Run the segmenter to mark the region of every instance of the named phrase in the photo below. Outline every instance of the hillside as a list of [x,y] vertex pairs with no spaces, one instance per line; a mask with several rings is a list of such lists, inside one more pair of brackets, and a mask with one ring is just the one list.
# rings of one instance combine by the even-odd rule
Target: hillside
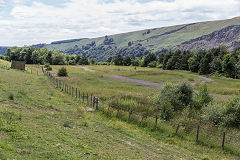
[[[240,17],[236,17],[236,18],[224,20],[203,22],[188,24],[166,27],[150,29],[126,33],[119,34],[96,38],[86,39],[79,39],[60,41],[45,45],[42,47],[54,50],[58,50],[70,54],[80,54],[86,56],[90,58],[95,58],[99,61],[106,60],[107,57],[112,56],[119,54],[126,55],[133,54],[137,57],[141,57],[141,56],[146,54],[150,51],[161,51],[164,49],[170,49],[180,45],[182,46],[188,44],[190,40],[198,41],[200,37],[205,36],[210,36],[218,31],[218,32],[230,29],[229,26],[235,26],[235,29],[238,29],[240,24]],[[206,48],[212,47],[216,47],[221,44],[226,44],[229,49],[233,49],[238,43],[239,34],[232,36],[226,38],[226,34],[222,34],[222,36],[220,36],[221,40],[216,43],[214,40],[208,43]],[[191,49],[197,47],[185,47]],[[200,46],[201,47],[205,48],[205,44]],[[229,31],[227,32],[231,35]],[[214,37],[217,39],[218,37]]]
[[180,45],[176,47],[176,49],[185,50],[191,50],[200,48],[203,49],[210,49],[220,45],[224,45],[225,46],[231,50],[233,50],[238,47],[240,46],[240,26],[235,26],[233,25],[214,32],[210,34],[202,36],[198,38],[185,42]]
[[0,45],[0,55],[4,55],[9,47],[1,47]]

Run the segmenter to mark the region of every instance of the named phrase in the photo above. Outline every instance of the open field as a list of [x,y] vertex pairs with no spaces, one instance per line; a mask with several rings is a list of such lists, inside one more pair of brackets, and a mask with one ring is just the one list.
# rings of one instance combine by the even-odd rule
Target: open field
[[[96,93],[104,97],[114,96],[112,95],[130,94],[146,96],[151,96],[158,92],[160,87],[153,86],[149,85],[145,85],[141,83],[128,81],[119,76],[127,77],[127,78],[146,81],[159,84],[160,86],[168,82],[177,83],[185,81],[191,83],[194,87],[197,91],[203,83],[207,84],[210,93],[216,98],[220,99],[224,98],[225,100],[229,96],[238,95],[240,88],[240,80],[229,79],[222,77],[216,77],[212,76],[210,77],[211,81],[207,82],[204,78],[190,72],[186,71],[174,71],[164,70],[156,68],[131,67],[119,66],[85,66],[95,72],[86,71],[80,66],[65,66],[69,72],[69,78],[64,78],[61,80],[66,80],[77,87],[84,88],[84,90],[91,92]],[[63,66],[53,66],[53,70],[52,73],[56,75],[57,70]],[[38,68],[38,66],[30,66],[33,67]],[[116,90],[118,91],[116,94]]]
[[[175,129],[168,126],[163,127],[163,123],[159,124],[160,128],[156,131],[152,130],[152,126],[146,126],[140,127],[134,123],[128,123],[121,119],[106,116],[104,113],[96,111],[90,112],[85,111],[86,104],[65,94],[54,87],[47,77],[41,74],[39,66],[34,66],[31,65],[27,67],[33,70],[34,74],[26,73],[20,71],[0,69],[0,120],[1,124],[0,131],[0,159],[103,159],[201,159],[205,158],[212,159],[237,159],[236,155],[238,151],[234,152],[230,151],[222,151],[220,147],[210,147],[205,144],[196,144],[189,136],[174,136]],[[128,77],[131,71],[128,71],[129,67],[121,67],[119,72],[118,67],[110,66],[114,69],[108,72],[101,68],[97,70],[98,67],[106,67],[104,66],[90,66],[89,68],[97,71],[93,72],[85,71],[77,66],[66,66],[69,72],[69,77],[61,79],[69,82],[69,84],[75,85],[85,91],[93,92],[99,95],[103,95],[106,99],[116,95],[129,93],[134,95],[151,96],[160,90],[150,86],[141,85],[130,82],[118,81],[105,74],[114,74]],[[190,73],[183,73],[183,79],[191,78]],[[202,80],[195,76],[194,82],[198,83]],[[151,73],[153,69],[143,68],[137,68],[137,70],[150,70]],[[53,73],[61,66],[53,66]],[[157,82],[148,77],[145,80]],[[13,95],[14,100],[9,100],[10,95]],[[124,69],[126,69],[125,73],[118,74]],[[174,73],[181,75],[178,71]],[[37,70],[39,75],[35,75]],[[137,79],[137,77],[133,77],[129,77]]]

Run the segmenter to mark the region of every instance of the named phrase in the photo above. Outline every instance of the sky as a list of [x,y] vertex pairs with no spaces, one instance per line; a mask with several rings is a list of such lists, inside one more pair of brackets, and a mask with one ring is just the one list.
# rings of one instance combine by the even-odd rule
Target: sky
[[240,16],[240,0],[0,0],[0,46],[19,46],[43,43],[49,43],[53,41],[78,38],[90,38],[114,34],[146,29],[189,23],[204,21],[226,19]]

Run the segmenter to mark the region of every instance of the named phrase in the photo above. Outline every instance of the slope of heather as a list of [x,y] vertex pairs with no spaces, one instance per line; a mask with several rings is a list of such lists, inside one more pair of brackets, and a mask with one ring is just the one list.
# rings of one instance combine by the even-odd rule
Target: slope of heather
[[224,45],[231,50],[233,50],[237,47],[240,46],[240,26],[238,25],[236,26],[232,25],[234,26],[229,26],[218,31],[216,31],[208,35],[205,35],[201,37],[194,39],[191,40],[183,43],[177,47],[176,48],[176,49],[185,50],[191,50],[200,48],[203,49],[210,49],[216,47],[214,46]]

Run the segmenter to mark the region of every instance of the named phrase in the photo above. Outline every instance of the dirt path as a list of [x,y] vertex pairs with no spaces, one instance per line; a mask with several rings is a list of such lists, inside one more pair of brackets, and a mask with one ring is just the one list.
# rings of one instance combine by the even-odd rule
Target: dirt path
[[211,82],[215,81],[210,78],[201,76],[196,76],[203,79],[204,80],[200,82],[200,86],[201,85],[207,82]]
[[81,68],[85,70],[85,71],[94,72],[96,71],[90,69],[86,67],[74,67],[77,68]]
[[156,88],[160,88],[165,84],[161,83],[156,83],[147,81],[134,79],[121,76],[115,75],[107,75],[117,80],[123,81],[132,82],[143,84],[149,86],[158,87]]
[[[129,82],[139,83],[144,85],[160,88],[165,84],[163,83],[157,83],[141,80],[134,79],[122,76],[116,75],[106,75],[117,80]],[[195,76],[196,76],[203,79],[204,80],[200,82],[200,85],[205,84],[207,82],[211,82],[215,81],[210,78],[202,76],[194,75]],[[222,99],[226,99],[230,96],[217,94],[213,93],[210,93],[210,95],[215,96]],[[89,69],[86,67],[79,67],[81,68],[85,70],[85,71],[94,72],[96,71]],[[198,93],[197,89],[196,91],[195,89],[194,92]],[[195,83],[191,84],[193,85],[193,86],[197,84]]]

